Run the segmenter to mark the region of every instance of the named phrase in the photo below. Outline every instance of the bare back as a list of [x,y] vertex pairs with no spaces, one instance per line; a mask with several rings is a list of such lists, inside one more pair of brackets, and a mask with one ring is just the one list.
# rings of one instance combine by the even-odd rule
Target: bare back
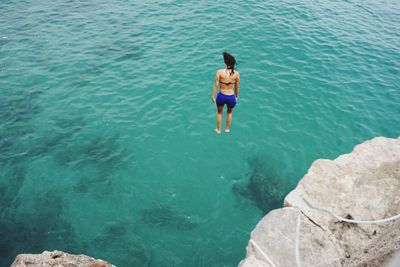
[[221,69],[217,71],[217,76],[216,74],[219,84],[221,93],[222,93],[226,95],[231,95],[235,94],[235,89],[240,87],[239,86],[240,75],[238,71],[235,71],[232,75],[230,70],[226,69]]

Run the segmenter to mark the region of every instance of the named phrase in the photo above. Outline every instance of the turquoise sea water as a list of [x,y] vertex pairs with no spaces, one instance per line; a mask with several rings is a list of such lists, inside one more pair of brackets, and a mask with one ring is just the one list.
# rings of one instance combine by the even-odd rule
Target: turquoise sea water
[[[266,212],[282,205],[282,200],[317,158],[333,158],[350,151],[354,145],[376,136],[398,137],[400,129],[400,1],[333,1],[130,1],[104,0],[72,1],[2,1],[0,6],[0,266],[7,266],[18,253],[58,249],[74,253],[82,253],[107,260],[119,266],[235,266],[244,256],[250,232]],[[210,99],[215,70],[224,66],[221,53],[227,49],[236,56],[242,80],[240,99],[234,112],[231,134],[215,135],[215,109]]]

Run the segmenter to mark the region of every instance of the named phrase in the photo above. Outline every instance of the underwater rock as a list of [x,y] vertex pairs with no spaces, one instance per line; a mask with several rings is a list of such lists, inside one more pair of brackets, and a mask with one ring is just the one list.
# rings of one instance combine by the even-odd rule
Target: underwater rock
[[21,254],[17,256],[15,260],[10,267],[20,267],[37,266],[46,267],[61,266],[78,267],[82,266],[93,267],[111,267],[115,266],[105,261],[96,259],[85,255],[74,255],[70,254],[60,251],[55,251],[51,252],[45,251],[41,254]]
[[[97,237],[88,244],[89,248],[84,252],[88,254],[96,253],[99,251],[103,251],[101,255],[119,266],[133,266],[150,267],[152,258],[151,251],[144,248],[143,243],[137,235],[136,237],[135,227],[129,223],[118,221],[114,221],[105,223],[104,227]],[[124,251],[124,254],[119,252]]]
[[4,174],[0,183],[0,201],[1,205],[0,208],[0,212],[4,208],[11,206],[12,202],[16,200],[20,190],[25,180],[26,173],[25,169],[21,166],[12,166],[9,171],[6,170]]
[[116,59],[117,62],[127,60],[136,60],[140,59],[143,53],[140,51],[136,52],[129,52],[123,55]]
[[79,178],[77,183],[75,184],[73,188],[74,192],[79,193],[87,193],[91,191],[95,193],[95,197],[100,199],[105,197],[111,195],[113,191],[113,185],[108,176],[106,176],[104,172],[102,174],[99,170],[95,170],[95,172],[94,176],[90,177],[91,176],[83,176]]
[[35,132],[29,122],[38,114],[40,109],[38,96],[42,95],[42,89],[28,86],[23,90],[9,91],[1,96],[0,101],[0,166],[2,167],[10,164],[12,165],[16,165],[29,155],[24,147],[17,143]]
[[248,159],[249,171],[244,182],[238,182],[232,185],[232,191],[241,196],[252,200],[258,208],[265,212],[281,206],[284,198],[284,192],[287,192],[284,187],[282,181],[284,180],[271,165],[270,161],[258,155]]
[[[64,206],[61,195],[54,190],[32,195],[29,205],[22,205],[19,197],[14,197],[7,208],[5,206],[1,213],[0,219],[0,266],[9,266],[13,259],[12,257],[24,251],[31,252],[35,252],[42,251],[49,248],[57,248],[62,250],[67,248],[74,247],[79,251],[82,251],[82,246],[76,240],[76,236],[70,223],[66,221],[62,215]],[[14,175],[18,175],[21,171],[16,171]],[[3,202],[5,199],[0,197]]]
[[180,213],[167,206],[156,206],[156,207],[145,209],[141,212],[142,220],[147,223],[159,226],[168,227],[172,227],[178,229],[185,230],[189,230],[193,229],[198,226],[198,223],[194,222],[191,216],[187,216]]
[[82,143],[78,144],[67,145],[64,147],[59,149],[55,154],[55,159],[60,165],[69,166],[75,166],[79,168],[84,168],[90,165],[95,167],[104,175],[111,173],[114,169],[123,167],[128,162],[131,155],[128,154],[126,150],[117,143],[118,136],[111,136],[107,137],[96,137],[92,139],[86,140]]
[[20,122],[25,123],[35,116],[39,111],[39,105],[37,100],[37,96],[41,95],[42,90],[37,88],[28,88],[25,90],[20,90],[13,92],[8,95],[3,95],[0,101],[0,118],[2,123],[7,122],[15,123]]
[[284,202],[284,208],[271,211],[259,222],[251,234],[251,239],[247,247],[247,256],[238,266],[243,267],[255,266],[253,263],[255,258],[266,266],[296,266],[295,252],[296,230],[297,219],[300,213],[301,225],[299,235],[299,259],[302,266],[383,266],[395,252],[400,250],[400,220],[376,224],[357,224],[341,222],[327,212],[315,209],[310,206],[329,210],[338,216],[350,218],[357,220],[379,220],[400,214],[400,137],[396,139],[378,137],[356,146],[350,154],[342,155],[334,160],[319,159],[314,162],[306,174],[299,182],[296,188],[287,195]]

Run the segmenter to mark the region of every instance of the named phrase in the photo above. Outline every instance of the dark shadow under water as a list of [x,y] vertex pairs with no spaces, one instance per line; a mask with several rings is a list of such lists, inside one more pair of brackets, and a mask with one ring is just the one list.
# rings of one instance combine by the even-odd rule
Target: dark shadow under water
[[176,208],[170,206],[164,205],[156,205],[153,207],[147,208],[141,211],[141,221],[145,222],[145,223],[159,227],[169,227],[174,228],[180,230],[192,230],[198,226],[198,222],[194,221],[193,217],[184,214],[183,212]]
[[275,163],[276,161],[271,160],[258,154],[248,159],[249,172],[246,174],[244,179],[237,179],[232,188],[233,192],[237,195],[251,200],[264,214],[270,211],[270,210],[282,207],[284,198],[289,190],[289,185],[284,183],[286,180],[280,171],[279,164]]
[[[40,253],[45,250],[62,250],[75,254],[85,254],[99,258],[103,258],[120,266],[151,266],[151,253],[144,248],[135,231],[134,225],[123,222],[104,223],[103,229],[94,240],[82,241],[87,239],[76,234],[74,227],[80,227],[72,224],[75,220],[71,220],[62,213],[65,205],[63,200],[67,197],[65,187],[41,193],[35,193],[21,196],[19,193],[26,179],[26,172],[22,165],[11,167],[2,178],[0,185],[0,216],[0,266],[9,266],[17,254],[24,253]],[[101,221],[94,221],[93,224],[102,225]]]
[[[60,250],[67,249],[70,251],[74,246],[76,238],[71,226],[67,221],[60,219],[62,212],[62,198],[59,193],[53,192],[48,192],[41,194],[32,196],[32,208],[23,207],[15,194],[12,204],[7,198],[1,197],[0,202],[10,204],[1,209],[0,234],[0,266],[9,266],[17,254],[24,253],[40,253],[45,250]],[[17,193],[19,189],[16,187],[11,188],[7,188],[8,196]]]
[[[114,170],[125,166],[124,164],[131,161],[131,154],[120,147],[117,141],[118,136],[105,137],[101,136],[86,138],[81,133],[86,128],[85,118],[80,115],[69,114],[53,117],[48,126],[48,131],[40,136],[35,131],[30,121],[40,113],[40,100],[41,90],[27,87],[26,91],[10,91],[0,97],[0,117],[2,124],[0,131],[0,166],[2,171],[0,177],[0,266],[9,266],[17,254],[24,253],[40,253],[45,250],[63,250],[70,253],[85,254],[100,258],[104,258],[120,266],[150,266],[151,255],[141,246],[141,242],[131,241],[135,229],[131,225],[120,223],[113,225],[106,225],[104,230],[94,240],[82,242],[86,239],[76,235],[72,221],[63,214],[64,204],[63,198],[69,197],[68,188],[41,188],[39,193],[35,190],[30,193],[24,187],[27,177],[27,171],[26,167],[32,160],[49,157],[54,158],[61,168],[71,168],[82,171],[88,166],[95,170],[95,175],[89,177],[81,176],[72,192],[79,193],[88,189],[99,191],[95,196],[102,197],[113,192],[108,178]],[[75,139],[82,140],[82,144],[77,144]],[[26,142],[28,135],[35,138],[29,138],[30,142]],[[97,254],[102,250],[102,255]],[[99,183],[105,186],[99,187]]]

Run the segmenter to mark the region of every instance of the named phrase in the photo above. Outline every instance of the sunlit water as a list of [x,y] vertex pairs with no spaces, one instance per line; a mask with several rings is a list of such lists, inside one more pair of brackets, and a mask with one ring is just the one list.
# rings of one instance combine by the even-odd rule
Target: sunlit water
[[[18,253],[58,249],[105,259],[119,266],[235,266],[243,258],[250,231],[265,213],[282,205],[282,200],[317,158],[334,158],[351,150],[354,145],[376,136],[398,137],[400,130],[400,1],[223,1],[137,1],[56,1],[0,1],[0,266],[7,266]],[[215,109],[210,99],[215,71],[223,66],[222,53],[226,49],[236,56],[242,80],[240,98],[234,113],[231,134],[215,135]]]

